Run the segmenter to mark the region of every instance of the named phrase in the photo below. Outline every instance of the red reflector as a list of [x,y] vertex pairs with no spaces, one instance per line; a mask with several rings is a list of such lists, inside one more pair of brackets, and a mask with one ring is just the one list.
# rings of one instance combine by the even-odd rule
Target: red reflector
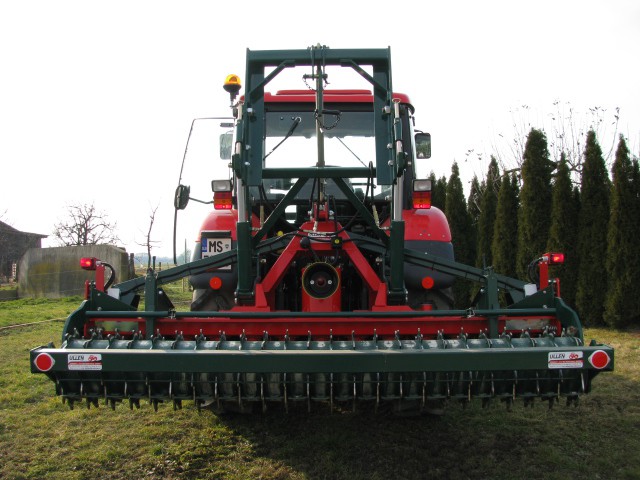
[[218,277],[214,276],[210,279],[209,283],[210,287],[214,290],[216,290],[220,289],[222,285],[222,280]]
[[434,284],[435,283],[433,278],[428,276],[427,276],[423,278],[421,283],[423,288],[425,289],[429,289],[433,288]]
[[551,253],[549,259],[549,264],[563,264],[564,262],[564,254],[562,253]]
[[610,359],[609,355],[605,351],[601,350],[597,350],[589,357],[589,361],[594,368],[598,369],[602,369],[609,365]]
[[40,371],[45,372],[50,370],[54,366],[55,362],[52,356],[46,353],[40,353],[34,360],[34,364]]
[[82,257],[80,261],[80,265],[82,269],[89,270],[94,270],[96,269],[96,265],[98,260],[94,257]]
[[214,209],[232,209],[232,192],[214,192]]
[[418,191],[420,192],[413,191],[413,209],[430,209],[431,205],[431,191]]

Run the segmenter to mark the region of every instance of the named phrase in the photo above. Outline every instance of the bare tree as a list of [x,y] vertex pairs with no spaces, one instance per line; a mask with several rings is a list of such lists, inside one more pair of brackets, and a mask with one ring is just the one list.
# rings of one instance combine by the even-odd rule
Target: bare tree
[[147,269],[151,269],[151,250],[153,246],[159,242],[151,239],[153,225],[155,221],[155,217],[158,207],[159,206],[153,207],[149,216],[149,224],[144,243],[138,243],[138,245],[146,247],[147,251]]
[[616,107],[612,113],[599,106],[590,107],[584,112],[579,112],[568,102],[554,101],[552,113],[543,114],[526,105],[511,110],[513,133],[507,134],[499,133],[493,148],[502,170],[506,173],[519,171],[521,167],[526,139],[532,128],[540,129],[547,135],[549,152],[552,161],[557,165],[563,152],[569,166],[570,171],[574,173],[575,181],[582,170],[583,158],[586,135],[592,129],[600,140],[607,143],[609,138],[613,140],[610,147],[603,152],[606,163],[611,163],[613,151],[617,137],[620,112],[620,108]]
[[54,228],[53,235],[61,246],[77,246],[103,244],[114,244],[120,241],[115,232],[116,226],[116,222],[110,222],[107,216],[104,212],[97,211],[93,203],[91,204],[75,204],[67,206],[68,214],[66,219],[56,224]]

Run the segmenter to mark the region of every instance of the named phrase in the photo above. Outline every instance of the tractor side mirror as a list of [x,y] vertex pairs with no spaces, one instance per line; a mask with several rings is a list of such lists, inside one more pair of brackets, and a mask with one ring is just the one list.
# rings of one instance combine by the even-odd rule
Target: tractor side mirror
[[431,157],[431,137],[430,133],[425,133],[421,132],[415,134],[416,155],[418,159],[426,159]]
[[190,190],[189,186],[182,185],[178,185],[175,192],[174,201],[174,206],[177,210],[181,210],[185,209],[189,201]]
[[230,160],[232,156],[232,151],[233,133],[224,133],[220,135],[220,158],[226,160]]

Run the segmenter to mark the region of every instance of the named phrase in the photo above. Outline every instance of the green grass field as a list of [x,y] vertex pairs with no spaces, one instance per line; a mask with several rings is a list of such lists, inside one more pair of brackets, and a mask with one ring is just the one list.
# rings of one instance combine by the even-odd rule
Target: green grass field
[[31,375],[28,363],[29,349],[52,341],[59,347],[62,323],[57,321],[16,328],[2,327],[64,317],[79,305],[79,298],[55,300],[19,300],[0,303],[0,478],[121,479],[139,478],[268,479],[309,478],[389,479],[393,478],[604,479],[640,478],[640,333],[587,329],[586,341],[593,338],[616,347],[616,372],[598,376],[593,382],[593,393],[582,398],[578,407],[557,405],[550,411],[545,402],[525,409],[520,401],[508,412],[499,401],[482,410],[479,400],[463,410],[459,404],[449,403],[444,416],[408,418],[374,414],[371,410],[353,413],[333,413],[317,408],[311,413],[270,413],[252,416],[217,416],[209,411],[198,412],[191,402],[175,413],[170,405],[161,405],[157,413],[146,403],[136,412],[121,405],[114,411],[104,406],[91,410],[78,406],[72,412],[55,397],[53,384],[43,375]]

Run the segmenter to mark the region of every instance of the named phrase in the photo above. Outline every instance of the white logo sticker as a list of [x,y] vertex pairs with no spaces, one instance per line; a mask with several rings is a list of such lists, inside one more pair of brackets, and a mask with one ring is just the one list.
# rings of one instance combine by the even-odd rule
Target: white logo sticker
[[102,370],[101,354],[68,354],[68,370]]
[[583,368],[583,351],[571,351],[569,352],[550,352],[548,355],[548,369],[572,369]]

